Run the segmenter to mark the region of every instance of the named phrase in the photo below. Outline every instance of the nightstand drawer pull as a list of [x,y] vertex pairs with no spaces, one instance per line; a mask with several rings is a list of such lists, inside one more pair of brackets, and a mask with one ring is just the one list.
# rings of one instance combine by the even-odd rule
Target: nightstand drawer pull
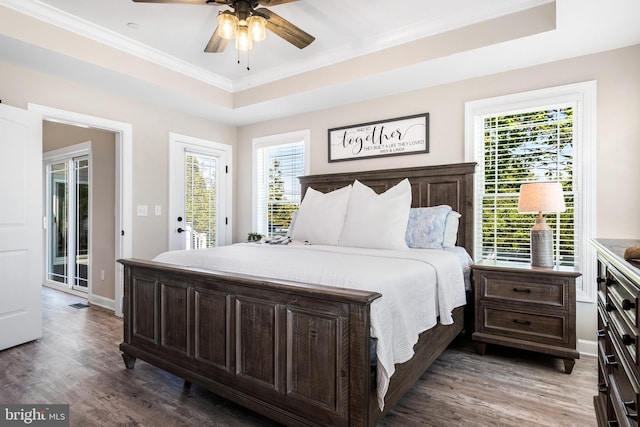
[[635,344],[635,338],[632,337],[628,334],[624,334],[622,337],[622,341],[625,346],[629,346],[630,345]]
[[605,365],[609,367],[610,366],[616,368],[618,367],[618,364],[615,357],[615,354],[611,354],[609,355],[605,355]]
[[606,286],[610,286],[616,284],[617,284],[617,282],[616,280],[611,278],[607,278],[605,282]]
[[606,384],[607,383],[599,383],[598,385],[598,389],[600,393],[606,393],[608,392],[608,388]]
[[601,277],[597,277],[596,282],[598,284],[604,283],[606,279],[605,279]]
[[607,424],[608,427],[618,427],[619,424],[617,420],[610,420],[612,421],[608,421]]
[[622,308],[627,311],[632,309],[635,308],[635,303],[634,303],[627,299],[624,299],[622,302]]
[[513,288],[513,292],[522,293],[531,293],[531,289]]
[[604,329],[601,329],[597,330],[597,337],[598,339],[602,339],[606,338],[606,330]]
[[513,321],[514,323],[523,325],[530,326],[531,324],[531,322],[529,321],[524,321],[517,319],[513,319]]

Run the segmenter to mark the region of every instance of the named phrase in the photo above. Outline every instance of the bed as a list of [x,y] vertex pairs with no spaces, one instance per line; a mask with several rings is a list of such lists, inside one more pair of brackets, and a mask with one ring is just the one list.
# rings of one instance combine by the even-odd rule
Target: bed
[[[439,324],[421,333],[410,360],[397,365],[387,384],[382,403],[378,391],[375,341],[371,339],[372,304],[383,296],[379,292],[263,278],[247,274],[213,272],[198,268],[187,268],[163,262],[132,259],[118,260],[124,267],[124,340],[120,346],[126,367],[132,369],[137,358],[143,360],[286,425],[375,426],[450,343],[465,328],[465,307],[461,306],[452,311],[450,324]],[[311,188],[326,194],[358,181],[382,194],[406,178],[410,185],[412,208],[447,205],[461,214],[457,236],[457,245],[473,253],[473,180],[475,163],[458,164],[348,173],[305,176],[300,178],[303,195]]]

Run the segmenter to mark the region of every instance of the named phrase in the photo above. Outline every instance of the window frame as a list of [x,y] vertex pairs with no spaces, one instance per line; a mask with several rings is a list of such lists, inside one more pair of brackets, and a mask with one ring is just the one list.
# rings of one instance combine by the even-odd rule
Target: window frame
[[268,148],[293,144],[302,142],[304,151],[304,170],[303,175],[308,175],[310,170],[310,129],[296,131],[252,138],[252,227],[251,231],[254,232],[258,230],[258,209],[259,205],[258,194],[258,183],[259,179],[258,164],[258,150],[264,148]]
[[[465,104],[465,161],[477,163],[474,196],[475,206],[481,206],[484,169],[484,159],[480,158],[478,144],[484,145],[484,139],[482,117],[491,114],[498,114],[537,108],[543,109],[550,105],[575,103],[574,120],[575,124],[574,141],[574,175],[575,193],[582,195],[579,202],[575,207],[577,215],[580,219],[580,236],[579,269],[583,276],[577,280],[577,301],[595,303],[596,291],[594,278],[596,269],[595,252],[591,242],[595,235],[596,163],[596,102],[597,84],[595,80],[579,83],[524,92],[467,102]],[[478,243],[481,238],[481,211],[474,220],[474,237]],[[477,255],[472,254],[475,260]]]

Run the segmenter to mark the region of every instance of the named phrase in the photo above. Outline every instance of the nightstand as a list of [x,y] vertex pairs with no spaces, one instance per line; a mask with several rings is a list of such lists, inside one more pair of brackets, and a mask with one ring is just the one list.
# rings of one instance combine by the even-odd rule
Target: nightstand
[[576,349],[576,280],[581,274],[570,268],[544,268],[532,267],[528,264],[485,261],[473,265],[475,304],[475,329],[472,337],[478,354],[484,354],[487,344],[495,344],[538,352],[563,358],[565,372],[570,375],[579,353]]

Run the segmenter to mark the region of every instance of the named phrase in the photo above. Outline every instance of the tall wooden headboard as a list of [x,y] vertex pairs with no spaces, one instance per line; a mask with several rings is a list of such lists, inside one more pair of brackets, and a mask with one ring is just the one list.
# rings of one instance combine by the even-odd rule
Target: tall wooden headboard
[[443,165],[369,171],[304,176],[299,178],[303,197],[309,187],[325,193],[345,186],[357,180],[370,187],[378,193],[382,193],[405,178],[410,180],[412,191],[412,207],[424,207],[440,205],[449,205],[456,211],[462,214],[459,227],[457,245],[465,247],[473,257],[474,181],[475,163],[460,163]]

